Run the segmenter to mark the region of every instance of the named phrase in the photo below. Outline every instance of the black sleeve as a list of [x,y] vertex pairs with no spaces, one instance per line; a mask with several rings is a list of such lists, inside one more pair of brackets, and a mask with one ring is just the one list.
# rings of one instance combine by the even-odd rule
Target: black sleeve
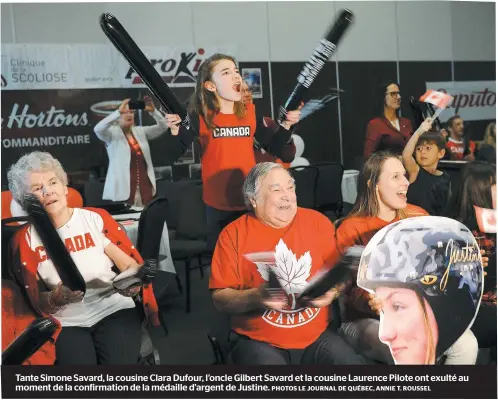
[[293,127],[287,130],[272,120],[261,118],[257,123],[255,138],[267,152],[281,159],[285,162],[292,162],[295,154],[295,147],[292,142],[291,137],[293,131]]
[[165,156],[164,165],[171,165],[181,157],[191,146],[194,140],[199,134],[199,116],[195,113],[189,113],[190,123],[190,129],[180,126],[179,132],[177,136],[173,136],[169,130],[166,135],[167,141],[164,156]]

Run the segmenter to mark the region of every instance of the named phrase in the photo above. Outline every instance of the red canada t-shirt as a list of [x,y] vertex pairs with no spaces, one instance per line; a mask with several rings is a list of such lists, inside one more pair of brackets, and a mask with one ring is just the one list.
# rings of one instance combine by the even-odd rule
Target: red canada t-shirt
[[220,210],[244,210],[245,208],[242,192],[243,183],[249,172],[256,163],[253,148],[254,136],[256,128],[256,121],[255,108],[253,104],[247,104],[247,114],[243,118],[239,118],[234,114],[226,114],[218,113],[213,120],[213,129],[209,130],[203,118],[200,118],[200,127],[199,131],[202,154],[201,160],[202,164],[203,198],[205,204]]
[[[465,147],[465,143],[462,139],[462,141],[457,141],[450,137],[446,145],[450,153],[450,159],[453,160],[462,160],[464,159]],[[469,149],[471,154],[473,154],[475,150],[475,142],[471,141],[469,141]]]
[[[248,313],[231,316],[232,328],[238,333],[249,337],[254,340],[266,342],[277,347],[287,349],[302,349],[310,345],[323,333],[329,322],[329,308],[302,307],[296,304],[296,296],[319,269],[325,265],[330,266],[338,262],[338,253],[336,247],[334,226],[325,216],[314,210],[299,208],[291,224],[281,229],[276,229],[262,223],[251,213],[244,215],[226,227],[220,234],[211,265],[210,289],[230,288],[240,290],[257,288],[268,280],[268,268],[277,268],[279,276],[285,278],[284,287],[288,297],[288,305],[284,310],[260,309]],[[245,254],[263,251],[275,252],[275,264],[252,262],[245,258]]]

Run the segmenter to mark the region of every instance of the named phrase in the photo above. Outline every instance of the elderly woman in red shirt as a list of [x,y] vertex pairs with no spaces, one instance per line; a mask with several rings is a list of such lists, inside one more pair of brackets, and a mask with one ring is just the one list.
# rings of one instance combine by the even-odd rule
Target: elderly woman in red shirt
[[388,150],[394,153],[401,153],[413,132],[412,124],[410,120],[399,116],[399,112],[401,104],[401,94],[399,86],[395,81],[388,81],[380,86],[379,98],[382,98],[382,104],[380,109],[381,115],[373,119],[368,123],[366,137],[364,147],[364,160],[368,159],[372,153],[383,150]]

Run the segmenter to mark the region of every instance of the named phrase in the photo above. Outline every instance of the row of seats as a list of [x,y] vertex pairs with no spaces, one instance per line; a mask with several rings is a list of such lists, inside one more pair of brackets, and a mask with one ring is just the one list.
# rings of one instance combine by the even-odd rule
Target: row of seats
[[298,205],[305,208],[315,209],[326,213],[333,212],[336,218],[341,215],[343,208],[342,188],[341,188],[344,169],[342,165],[337,163],[322,163],[309,166],[293,167],[289,169],[296,182],[296,192]]

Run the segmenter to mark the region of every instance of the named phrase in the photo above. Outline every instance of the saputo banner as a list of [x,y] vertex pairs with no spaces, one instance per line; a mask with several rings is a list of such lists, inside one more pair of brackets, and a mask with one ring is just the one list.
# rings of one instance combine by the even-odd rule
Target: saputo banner
[[453,102],[440,114],[440,120],[445,121],[453,115],[460,115],[464,121],[492,120],[496,118],[496,81],[463,81],[461,82],[426,82],[426,88],[449,94],[454,97]]

